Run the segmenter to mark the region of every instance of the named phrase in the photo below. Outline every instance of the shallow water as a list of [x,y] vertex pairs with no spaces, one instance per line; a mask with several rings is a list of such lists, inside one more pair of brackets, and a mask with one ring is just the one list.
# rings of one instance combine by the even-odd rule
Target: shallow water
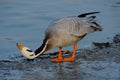
[[[69,16],[79,15],[81,13],[94,11],[98,11],[102,12],[99,14],[95,14],[97,15],[97,19],[102,26],[103,27],[103,31],[101,32],[97,32],[86,36],[83,40],[78,43],[79,44],[79,48],[85,48],[91,46],[91,43],[95,41],[95,42],[99,42],[112,41],[114,35],[120,32],[120,1],[118,0],[18,0],[3,0],[1,1],[0,2],[0,60],[5,59],[10,59],[17,56],[21,56],[21,55],[16,46],[16,43],[19,42],[27,46],[33,50],[34,50],[40,46],[44,37],[44,33],[49,23],[58,18]],[[84,62],[83,60],[83,64],[77,63],[66,63],[60,64],[50,63],[48,58],[45,60],[41,60],[36,62],[35,64],[29,62],[27,65],[27,62],[20,63],[16,63],[15,66],[13,64],[9,63],[4,64],[5,68],[3,66],[0,70],[1,73],[2,71],[2,74],[0,74],[0,79],[17,80],[26,80],[28,79],[33,80],[42,78],[47,80],[51,79],[54,80],[55,76],[55,79],[62,80],[66,79],[66,74],[70,73],[71,76],[73,72],[77,74],[73,74],[73,79],[90,80],[90,79],[95,80],[100,80],[101,77],[106,78],[101,80],[105,80],[110,76],[112,77],[112,72],[108,70],[112,69],[116,74],[118,70],[113,68],[113,66],[119,67],[119,65],[115,63],[111,64],[104,62],[99,65],[104,68],[104,66],[109,66],[111,67],[103,70],[109,71],[104,74],[108,77],[104,77],[104,75],[100,75],[100,73],[97,74],[97,79],[95,75],[98,71],[94,72],[94,70],[92,76],[88,69],[88,73],[85,72],[87,72],[86,68],[90,65],[97,65],[96,61],[94,62]],[[48,52],[53,52],[57,50],[58,49],[52,49],[52,50]],[[116,79],[114,77],[119,78],[119,75],[118,74],[112,78]],[[72,47],[68,47],[64,49],[68,49],[72,50]],[[69,75],[67,75],[67,79],[71,80],[70,79]],[[90,75],[93,77],[89,79]],[[46,60],[48,60],[48,64],[47,62]],[[91,67],[90,71],[92,71]],[[71,65],[72,67],[68,66]],[[48,78],[46,76],[47,74]]]

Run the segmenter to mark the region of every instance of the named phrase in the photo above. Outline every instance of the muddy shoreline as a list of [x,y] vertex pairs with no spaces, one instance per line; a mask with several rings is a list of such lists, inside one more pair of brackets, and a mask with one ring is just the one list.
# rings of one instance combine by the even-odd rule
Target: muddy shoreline
[[[95,47],[92,49],[87,48],[85,49],[81,49],[77,50],[77,53],[76,58],[74,62],[54,63],[50,62],[50,59],[53,57],[58,56],[55,54],[56,55],[51,55],[51,57],[46,57],[44,56],[31,61],[26,60],[24,57],[20,57],[12,58],[8,60],[1,60],[0,63],[0,80],[37,80],[73,80],[120,80],[120,45],[116,45],[118,46],[112,46],[100,49],[100,48]],[[65,55],[64,53],[64,57],[67,57],[71,54],[66,53]]]

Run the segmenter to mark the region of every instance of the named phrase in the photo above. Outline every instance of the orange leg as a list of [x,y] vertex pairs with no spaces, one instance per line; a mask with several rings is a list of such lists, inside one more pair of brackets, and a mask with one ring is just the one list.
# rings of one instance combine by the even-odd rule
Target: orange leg
[[52,62],[63,62],[62,51],[62,47],[60,47],[59,50],[58,57],[56,58],[51,59]]
[[76,42],[74,45],[74,50],[71,57],[67,58],[65,58],[64,57],[63,62],[70,62],[74,61],[76,52],[77,46]]

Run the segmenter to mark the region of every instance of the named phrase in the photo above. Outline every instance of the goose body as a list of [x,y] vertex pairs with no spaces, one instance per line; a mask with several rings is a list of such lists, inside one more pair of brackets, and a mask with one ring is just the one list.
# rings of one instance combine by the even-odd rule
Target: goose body
[[73,54],[75,56],[77,46],[77,42],[79,41],[85,36],[90,33],[97,31],[102,31],[102,29],[100,25],[98,24],[94,18],[96,17],[94,16],[86,17],[86,15],[98,13],[99,12],[93,12],[89,13],[86,13],[76,16],[67,17],[59,19],[56,20],[51,23],[48,27],[45,32],[45,37],[43,41],[43,44],[36,50],[34,51],[36,52],[31,51],[29,48],[25,47],[22,45],[18,43],[17,45],[21,52],[25,57],[29,59],[33,59],[38,56],[39,56],[45,52],[46,51],[56,47],[59,47],[59,53],[58,58],[52,59],[52,61],[57,62],[70,61],[74,61],[73,56],[71,58],[63,59],[62,56],[62,52],[61,54],[62,48],[63,47],[73,45],[74,45],[74,49]]

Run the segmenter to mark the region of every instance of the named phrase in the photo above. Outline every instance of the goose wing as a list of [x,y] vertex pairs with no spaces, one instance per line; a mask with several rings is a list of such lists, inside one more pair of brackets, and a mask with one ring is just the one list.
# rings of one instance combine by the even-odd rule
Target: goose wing
[[47,34],[52,33],[54,33],[52,34],[60,32],[65,33],[72,35],[77,36],[79,37],[80,35],[85,34],[91,33],[95,31],[95,29],[99,29],[100,28],[96,21],[94,20],[96,16],[85,17],[88,15],[98,13],[100,12],[89,12],[91,13],[86,13],[76,16],[72,16],[64,18],[58,19],[52,22],[48,27],[46,31],[46,33],[49,33]]

